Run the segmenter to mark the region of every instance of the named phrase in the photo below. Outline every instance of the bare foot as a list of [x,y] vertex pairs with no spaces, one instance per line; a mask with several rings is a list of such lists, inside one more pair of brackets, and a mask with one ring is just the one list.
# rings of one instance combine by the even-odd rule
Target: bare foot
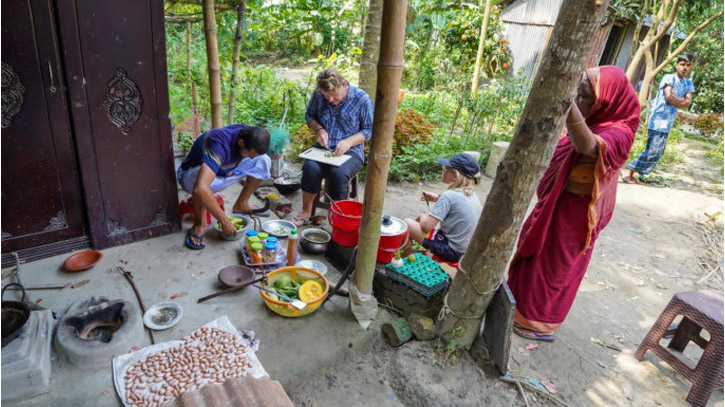
[[302,211],[300,211],[297,215],[293,216],[291,222],[297,226],[303,226],[307,225],[310,221],[310,213],[306,213]]
[[623,182],[630,184],[633,184],[642,185],[642,182],[640,181],[636,178],[632,176],[626,176],[623,178]]
[[202,245],[206,242],[204,242],[204,237],[205,229],[204,225],[194,225],[191,229],[192,235],[191,233],[189,237],[192,242],[196,245]]

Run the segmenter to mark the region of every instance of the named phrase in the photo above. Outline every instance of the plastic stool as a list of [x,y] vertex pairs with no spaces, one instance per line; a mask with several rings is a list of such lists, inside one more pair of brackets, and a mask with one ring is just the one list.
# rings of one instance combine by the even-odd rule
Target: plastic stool
[[[687,402],[696,407],[705,406],[711,394],[715,390],[723,388],[723,358],[724,354],[723,331],[723,299],[718,294],[708,291],[691,291],[676,294],[670,301],[638,348],[633,356],[641,362],[647,350],[650,350],[691,382],[692,386],[686,398]],[[667,347],[682,353],[690,340],[702,348],[703,352],[695,368],[691,369],[671,352],[663,347],[659,343],[663,336],[674,331],[674,335]],[[668,329],[677,315],[683,315],[682,320],[677,328]],[[703,328],[710,334],[710,340],[706,341],[700,334]]]
[[439,263],[443,263],[447,264],[452,267],[458,269],[459,263],[457,262],[449,262],[442,259],[432,253],[433,252],[428,251],[429,254],[431,258],[435,261]]
[[[180,217],[182,221],[186,214],[194,214],[194,207],[190,200],[192,196],[188,195],[183,199],[179,202],[179,207]],[[219,194],[214,194],[214,198],[220,206],[223,211],[225,211],[225,208],[223,199]],[[207,225],[211,225],[213,220],[211,213],[206,210],[203,211],[203,216],[205,216]]]

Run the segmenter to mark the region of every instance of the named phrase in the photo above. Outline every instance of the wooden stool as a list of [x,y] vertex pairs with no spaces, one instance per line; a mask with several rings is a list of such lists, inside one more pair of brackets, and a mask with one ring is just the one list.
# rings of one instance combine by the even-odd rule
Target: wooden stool
[[[185,215],[194,213],[194,207],[190,200],[193,195],[188,195],[180,201],[179,206],[180,217],[182,221]],[[220,206],[223,211],[225,211],[225,208],[223,198],[218,194],[214,194],[214,198]],[[204,210],[202,215],[206,217],[206,224],[211,225],[213,220],[210,212]]]
[[[694,406],[705,406],[711,394],[715,390],[723,388],[723,359],[724,355],[723,328],[723,299],[716,293],[709,291],[691,291],[676,294],[671,300],[640,345],[634,355],[637,360],[641,361],[647,350],[650,350],[691,382],[692,386],[686,398],[687,402]],[[695,368],[691,369],[672,353],[663,347],[659,343],[663,336],[674,331],[674,335],[667,348],[682,352],[691,340],[702,348],[703,352]],[[678,314],[684,316],[678,327],[668,330],[672,322]],[[710,340],[706,341],[700,334],[703,328],[710,334]]]
[[[316,211],[319,207],[319,209],[329,210],[331,206],[331,202],[326,198],[322,192],[327,190],[326,180],[327,179],[323,178],[320,183],[319,191],[315,198],[310,216],[315,216]],[[358,175],[356,174],[349,180],[348,195],[347,199],[351,199],[356,200],[358,196]]]

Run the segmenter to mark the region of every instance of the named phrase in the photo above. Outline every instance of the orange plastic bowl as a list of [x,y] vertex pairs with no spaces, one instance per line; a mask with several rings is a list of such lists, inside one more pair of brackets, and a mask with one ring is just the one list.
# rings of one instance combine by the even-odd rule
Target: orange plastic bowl
[[75,254],[66,259],[64,263],[64,269],[68,271],[81,271],[89,269],[96,265],[103,258],[103,254],[100,251],[92,250],[80,252]]

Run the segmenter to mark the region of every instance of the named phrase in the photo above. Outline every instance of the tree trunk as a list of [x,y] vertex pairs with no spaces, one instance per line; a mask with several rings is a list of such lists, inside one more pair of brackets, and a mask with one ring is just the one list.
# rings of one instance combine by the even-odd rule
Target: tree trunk
[[648,13],[649,5],[649,0],[644,0],[640,12],[639,19],[637,23],[634,31],[631,50],[627,61],[628,65],[633,59],[636,52],[640,46],[640,33],[645,21],[646,17]]
[[218,128],[223,126],[222,113],[221,84],[219,59],[217,41],[217,33],[214,6],[214,0],[203,0],[204,25],[206,42],[208,71],[209,75],[210,101],[212,120],[212,128]]
[[650,68],[648,67],[645,73],[641,89],[638,95],[639,101],[643,107],[648,99],[648,92],[643,92],[643,89],[649,89],[651,83],[658,74],[676,57],[685,50],[685,49],[698,33],[717,19],[723,16],[723,11],[721,11],[707,19],[691,32],[675,50],[668,53],[663,60],[658,66]]
[[479,41],[472,82],[471,89],[472,97],[475,97],[478,89],[479,80],[479,76],[481,68],[481,63],[490,15],[492,4],[492,0],[486,0],[485,10],[484,15]]
[[438,336],[450,345],[458,348],[470,346],[477,337],[483,315],[506,273],[508,264],[523,220],[537,185],[552,156],[589,53],[593,38],[608,7],[609,1],[592,1],[564,0],[557,18],[549,44],[543,57],[526,104],[507,152],[499,166],[494,182],[469,245],[459,264],[459,270],[444,301],[444,305],[436,325]]
[[227,121],[228,125],[233,124],[235,99],[235,93],[239,80],[237,76],[239,68],[244,21],[246,0],[241,0],[237,10],[237,25],[234,42],[233,55],[233,63],[231,79],[231,84],[228,105],[228,117]]
[[378,101],[375,108],[371,142],[365,184],[365,197],[361,225],[359,230],[360,244],[357,256],[354,283],[358,290],[364,294],[372,294],[372,285],[375,269],[377,252],[381,229],[382,212],[389,168],[392,157],[392,147],[397,105],[402,73],[405,36],[405,28],[407,0],[384,0],[382,18],[382,24],[380,44],[380,57],[377,66],[378,71],[377,94]]
[[[671,4],[667,1],[662,2],[656,15],[653,19],[652,25],[641,45],[635,53],[626,72],[626,74],[630,82],[635,81],[634,75],[639,64],[644,56],[645,52],[651,52],[651,50],[667,32],[674,22],[678,10],[682,0],[673,0]],[[670,7],[668,11],[668,6]]]
[[376,100],[377,70],[376,66],[378,61],[380,50],[380,42],[383,0],[369,0],[362,50],[360,65],[358,85],[360,89],[364,90],[371,98],[374,104]]

